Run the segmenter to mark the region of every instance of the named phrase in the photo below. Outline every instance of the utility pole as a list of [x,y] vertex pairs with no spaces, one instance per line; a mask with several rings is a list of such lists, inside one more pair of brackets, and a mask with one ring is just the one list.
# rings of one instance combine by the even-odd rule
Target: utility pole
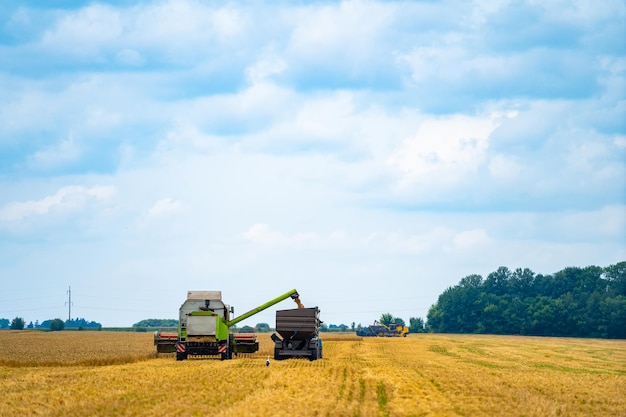
[[68,327],[70,326],[71,322],[71,308],[72,304],[71,297],[71,285],[68,289],[67,293],[68,295],[68,302],[64,303],[68,306]]

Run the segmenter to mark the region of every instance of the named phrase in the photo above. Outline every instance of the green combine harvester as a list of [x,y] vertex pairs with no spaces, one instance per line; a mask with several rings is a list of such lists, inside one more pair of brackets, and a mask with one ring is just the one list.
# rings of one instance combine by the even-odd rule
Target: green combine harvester
[[232,359],[233,354],[258,352],[259,345],[255,334],[234,334],[230,331],[232,326],[290,297],[298,304],[298,308],[303,308],[298,292],[293,289],[235,318],[230,319],[235,310],[221,300],[221,291],[188,291],[186,300],[181,306],[179,312],[179,324],[178,333],[168,333],[157,331],[154,335],[154,343],[159,353],[176,352],[176,360],[185,360],[190,355],[202,356],[213,355],[220,355],[222,360]]

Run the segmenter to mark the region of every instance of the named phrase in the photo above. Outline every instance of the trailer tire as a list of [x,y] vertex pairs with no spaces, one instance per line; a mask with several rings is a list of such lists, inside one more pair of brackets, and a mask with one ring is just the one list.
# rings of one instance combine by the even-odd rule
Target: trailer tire
[[279,348],[275,348],[274,351],[274,359],[277,360],[281,360],[283,359],[281,355],[280,354],[280,350]]
[[309,356],[309,360],[312,361],[317,360],[318,358],[318,349],[314,348],[316,349],[311,349],[311,355]]

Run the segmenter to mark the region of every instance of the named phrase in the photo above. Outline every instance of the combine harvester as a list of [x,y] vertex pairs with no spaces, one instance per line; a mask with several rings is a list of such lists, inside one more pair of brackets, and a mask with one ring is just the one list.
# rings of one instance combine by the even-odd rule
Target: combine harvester
[[259,351],[259,345],[255,334],[232,334],[230,327],[290,297],[298,304],[298,309],[309,310],[304,308],[300,301],[298,292],[294,289],[265,303],[235,318],[231,319],[234,309],[223,302],[221,296],[221,291],[188,291],[186,300],[181,306],[179,312],[179,324],[178,333],[168,333],[157,331],[154,335],[154,343],[159,353],[176,352],[176,360],[185,360],[190,355],[220,355],[222,360],[232,359],[233,354],[246,353],[253,353]]
[[406,337],[409,331],[409,327],[394,323],[390,323],[388,327],[376,320],[375,320],[373,325],[360,329],[356,331],[357,336],[370,337]]

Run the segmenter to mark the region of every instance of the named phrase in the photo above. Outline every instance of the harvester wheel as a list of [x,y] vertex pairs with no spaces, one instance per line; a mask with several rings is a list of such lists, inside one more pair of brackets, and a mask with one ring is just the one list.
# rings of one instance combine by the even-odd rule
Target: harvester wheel
[[185,352],[176,352],[176,359],[177,361],[181,361],[187,359],[187,353]]
[[227,360],[232,359],[232,348],[231,343],[227,343],[226,346],[226,351],[221,354],[221,360]]

